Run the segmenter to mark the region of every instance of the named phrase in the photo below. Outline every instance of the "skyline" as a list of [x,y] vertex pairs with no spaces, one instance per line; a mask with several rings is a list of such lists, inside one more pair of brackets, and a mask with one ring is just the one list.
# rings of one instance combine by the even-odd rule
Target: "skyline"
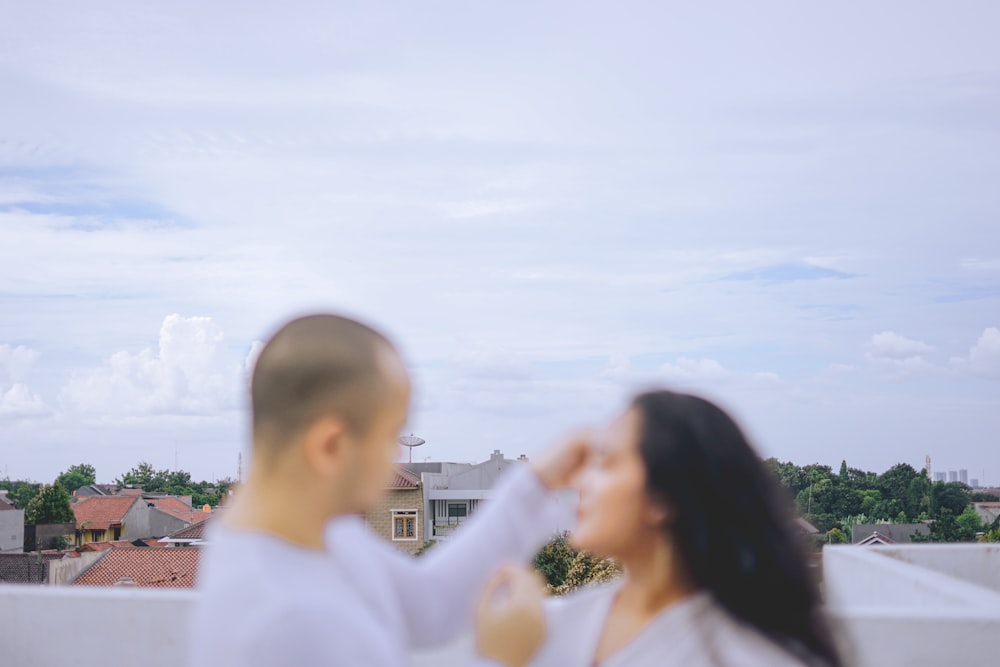
[[69,4],[1,3],[0,37],[0,320],[0,462],[13,476],[48,481],[71,464],[91,462],[108,482],[143,459],[162,469],[179,465],[200,480],[232,470],[247,437],[244,397],[248,370],[262,339],[293,314],[330,310],[352,314],[384,330],[399,344],[415,379],[412,419],[405,429],[426,439],[419,459],[482,461],[494,449],[533,456],[570,429],[606,420],[640,387],[662,385],[704,393],[732,411],[764,456],[881,471],[898,462],[974,471],[982,483],[1000,484],[1000,350],[1000,44],[993,35],[1000,7],[986,0],[951,6],[894,1],[861,7],[794,6],[766,1],[708,7],[626,2],[610,10],[586,3],[476,5],[442,2],[432,6],[305,3],[300,9],[180,2],[159,8],[115,1],[99,12]]

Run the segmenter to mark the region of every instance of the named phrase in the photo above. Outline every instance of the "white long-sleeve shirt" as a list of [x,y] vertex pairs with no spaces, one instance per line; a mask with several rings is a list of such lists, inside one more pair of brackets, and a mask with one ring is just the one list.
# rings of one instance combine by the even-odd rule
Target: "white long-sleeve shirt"
[[325,550],[302,548],[268,534],[215,527],[201,563],[198,587],[202,592],[195,614],[191,659],[196,665],[266,667],[309,664],[330,667],[399,667],[409,664],[409,649],[434,646],[470,630],[475,602],[486,580],[498,566],[510,562],[526,562],[551,536],[552,527],[564,511],[527,466],[511,470],[500,482],[494,499],[477,512],[450,543],[442,544],[418,559],[403,554],[369,531],[359,517],[338,518],[328,525]]
[[563,597],[549,600],[546,606],[547,634],[545,641],[529,667],[690,667],[804,667],[801,662],[750,626],[733,617],[706,592],[699,592],[664,608],[628,643],[599,663],[595,662],[595,653],[613,601],[623,581],[618,581],[590,586]]

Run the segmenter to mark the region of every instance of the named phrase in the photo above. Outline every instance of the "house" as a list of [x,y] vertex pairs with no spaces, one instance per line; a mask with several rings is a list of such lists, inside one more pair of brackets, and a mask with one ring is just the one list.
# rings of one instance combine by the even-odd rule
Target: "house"
[[197,547],[205,544],[205,538],[206,528],[209,522],[204,520],[175,532],[168,536],[160,539],[156,541],[155,546],[184,547]]
[[122,539],[133,540],[164,536],[207,518],[209,512],[194,509],[180,497],[160,495],[86,496],[72,505],[77,525],[77,545],[92,542],[108,542]]
[[527,460],[524,456],[516,460],[506,459],[500,450],[494,450],[489,459],[479,464],[439,463],[410,464],[406,467],[411,471],[419,473],[424,491],[424,529],[428,539],[447,539],[453,530],[457,528],[476,511],[481,501],[491,497],[493,488],[501,474],[510,466],[521,464]]
[[[494,450],[489,459],[479,464],[470,464],[445,462],[405,464],[408,470],[419,475],[423,492],[423,526],[426,540],[446,540],[466,520],[475,513],[483,501],[491,498],[497,482],[507,469],[527,463],[527,457],[522,455],[516,459],[507,459],[500,450]],[[557,502],[567,505],[567,510],[577,502],[574,491],[559,492]],[[568,512],[552,529],[554,535],[569,528],[569,517],[573,512]]]
[[95,496],[103,496],[114,495],[117,489],[115,485],[107,484],[93,484],[79,487],[71,493],[74,499]]
[[859,524],[852,526],[851,542],[856,545],[863,546],[871,546],[893,544],[908,544],[912,542],[911,536],[916,534],[929,535],[931,531],[926,523],[895,524],[883,523],[881,524]]
[[7,490],[0,490],[0,554],[7,553],[19,553],[23,551],[24,537],[24,510],[16,508],[7,498]]
[[201,550],[157,547],[149,548],[113,548],[107,550],[72,581],[74,586],[126,586],[164,588],[194,588]]
[[426,533],[421,524],[421,519],[424,514],[423,486],[419,475],[414,473],[401,465],[397,465],[385,492],[376,507],[365,514],[366,523],[376,533],[384,537],[400,550],[414,555],[422,546],[426,538]]
[[973,503],[973,508],[984,522],[992,525],[1000,516],[1000,502],[992,501],[987,502],[977,502]]

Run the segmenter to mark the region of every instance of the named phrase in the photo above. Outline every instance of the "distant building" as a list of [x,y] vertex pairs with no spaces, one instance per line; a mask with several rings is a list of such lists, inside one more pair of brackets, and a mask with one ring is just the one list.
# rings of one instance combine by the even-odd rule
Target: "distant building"
[[957,482],[958,480],[958,475],[957,471],[949,471],[948,474],[948,481],[951,482]]
[[165,536],[208,518],[209,512],[191,507],[190,496],[171,496],[163,494],[140,494],[134,494],[107,496],[97,495],[81,498],[72,505],[77,525],[77,544],[81,545],[90,542],[111,542],[124,539],[131,540]]
[[24,510],[15,508],[13,504],[7,499],[7,490],[0,490],[0,553],[19,553],[23,551],[24,535]]
[[968,484],[968,471],[965,469],[960,469],[958,472],[958,481],[964,484]]
[[984,522],[992,525],[1000,516],[1000,502],[992,501],[987,502],[979,502],[973,503],[973,508]]
[[865,546],[891,544],[908,544],[912,541],[911,536],[916,534],[929,535],[930,530],[927,524],[921,523],[899,524],[859,524],[852,526],[851,543],[860,546]]
[[934,472],[934,482],[947,482],[947,472]]
[[979,479],[977,478],[971,478],[969,482],[971,487],[974,488],[979,488]]
[[407,553],[414,554],[420,549],[427,537],[427,533],[421,524],[424,513],[423,485],[420,476],[412,472],[402,465],[398,464],[385,492],[376,507],[365,514],[365,520],[372,531],[390,541],[396,548]]
[[[507,459],[500,450],[494,450],[488,460],[478,464],[470,464],[443,462],[406,464],[409,470],[420,475],[423,489],[424,514],[424,529],[427,539],[447,540],[458,527],[476,512],[482,501],[491,499],[496,483],[509,467],[527,464],[527,458],[522,456],[517,459]],[[553,533],[567,529],[567,525],[553,525]],[[559,496],[568,503],[573,502],[570,492]]]
[[165,588],[193,588],[196,580],[201,551],[200,549],[156,548],[124,548],[114,547],[107,550],[88,567],[83,570],[71,583],[76,586],[119,586]]

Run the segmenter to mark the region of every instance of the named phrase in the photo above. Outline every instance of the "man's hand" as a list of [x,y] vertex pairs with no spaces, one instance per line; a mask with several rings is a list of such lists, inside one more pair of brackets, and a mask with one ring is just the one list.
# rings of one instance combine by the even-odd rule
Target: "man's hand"
[[545,639],[545,618],[543,606],[543,594],[539,575],[525,568],[507,566],[499,570],[488,583],[477,606],[476,621],[477,650],[482,657],[494,660],[508,667],[523,667],[527,665]]
[[530,465],[543,484],[550,490],[565,488],[571,485],[575,476],[582,470],[589,458],[592,449],[591,445],[595,432],[588,430],[577,432],[558,445],[547,451]]

